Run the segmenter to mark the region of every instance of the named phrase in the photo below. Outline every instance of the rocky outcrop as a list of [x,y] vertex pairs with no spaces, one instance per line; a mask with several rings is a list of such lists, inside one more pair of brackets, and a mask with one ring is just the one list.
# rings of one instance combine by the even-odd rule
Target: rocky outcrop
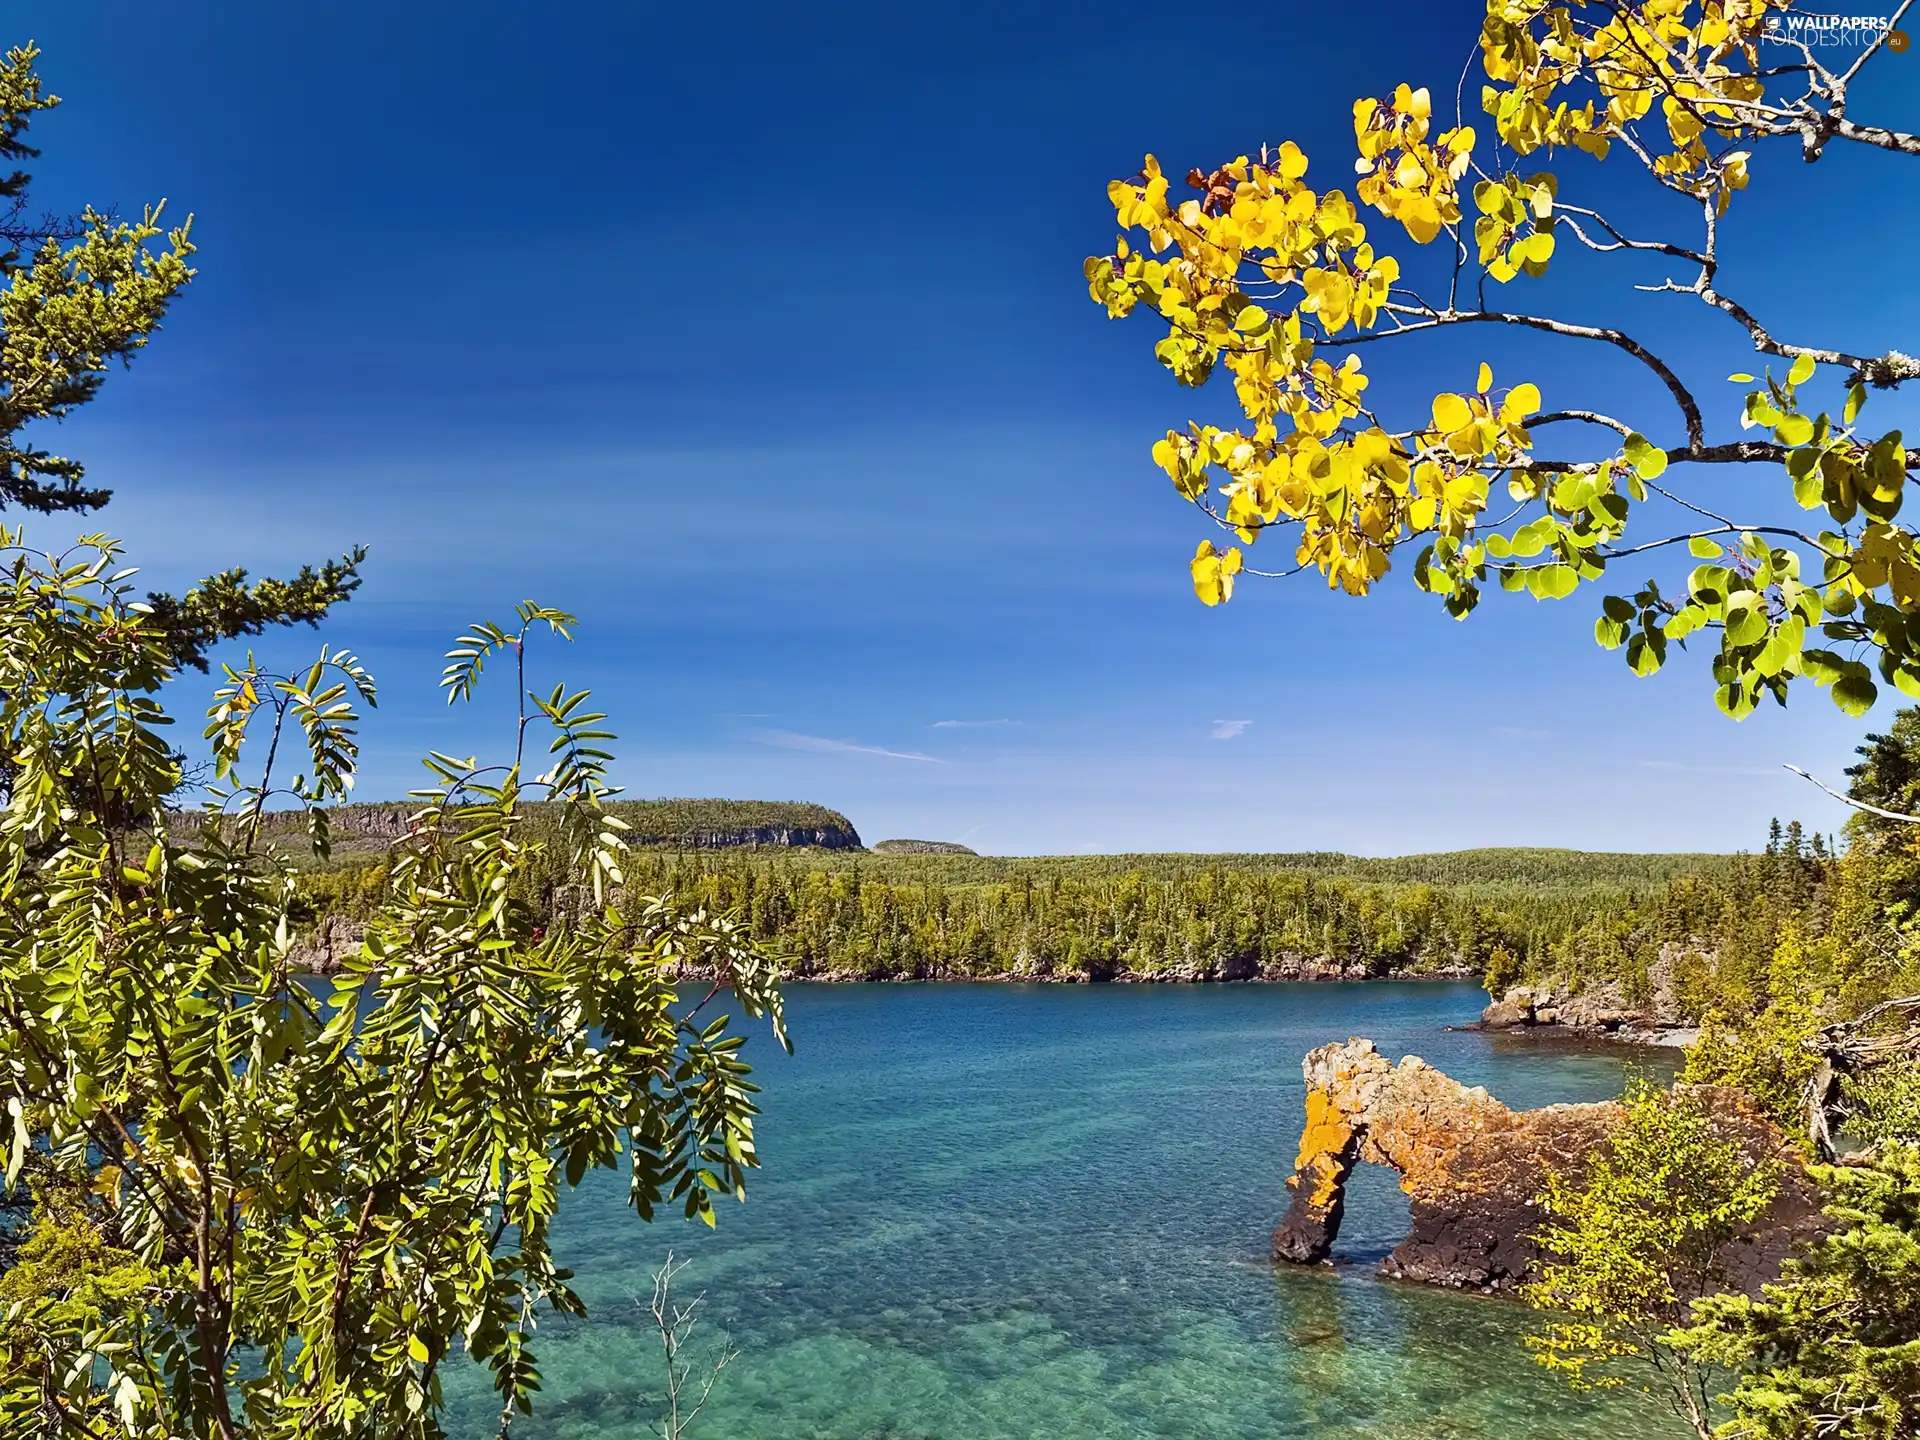
[[1606,1035],[1628,1030],[1655,1028],[1660,1022],[1650,1009],[1630,1006],[1618,986],[1610,983],[1577,993],[1568,993],[1550,984],[1512,987],[1483,1011],[1480,1022],[1485,1029],[1514,1029],[1555,1026],[1564,1031]]
[[878,854],[950,854],[968,856],[975,856],[979,853],[962,843],[913,839],[889,839],[876,842],[871,849]]
[[[1480,1087],[1466,1087],[1414,1056],[1392,1064],[1366,1039],[1314,1049],[1305,1059],[1306,1111],[1289,1212],[1273,1233],[1274,1256],[1297,1264],[1328,1259],[1342,1221],[1346,1180],[1361,1160],[1396,1170],[1410,1199],[1410,1233],[1379,1268],[1388,1277],[1462,1288],[1503,1289],[1530,1279],[1541,1253],[1531,1237],[1542,1219],[1536,1202],[1549,1174],[1577,1176],[1625,1116],[1618,1103],[1569,1104],[1515,1112]],[[1721,1131],[1745,1147],[1757,1162],[1777,1161],[1785,1174],[1781,1196],[1748,1236],[1723,1251],[1719,1262],[1731,1285],[1748,1290],[1773,1277],[1797,1238],[1819,1229],[1820,1217],[1803,1163],[1781,1134],[1737,1092],[1701,1086],[1699,1092]]]
[[1576,984],[1561,976],[1549,976],[1531,984],[1511,987],[1483,1010],[1479,1026],[1489,1030],[1531,1030],[1579,1036],[1645,1039],[1669,1035],[1691,1039],[1693,1021],[1681,1012],[1675,998],[1674,973],[1677,961],[1689,953],[1688,946],[1665,944],[1649,968],[1647,995],[1636,1000],[1617,979]]
[[632,843],[705,849],[759,846],[790,847],[813,847],[827,849],[861,849],[860,836],[849,827],[825,826],[801,827],[775,824],[719,828],[699,828],[641,836]]
[[365,925],[345,915],[335,914],[322,917],[312,930],[297,938],[288,955],[292,970],[324,976],[336,974],[348,958],[358,951],[364,937]]

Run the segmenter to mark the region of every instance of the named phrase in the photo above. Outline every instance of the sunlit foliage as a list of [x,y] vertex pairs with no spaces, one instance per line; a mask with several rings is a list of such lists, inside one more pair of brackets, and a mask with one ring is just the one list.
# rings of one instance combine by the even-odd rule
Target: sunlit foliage
[[[1888,42],[1880,30],[1842,72],[1793,37],[1783,0],[1642,0],[1631,4],[1490,0],[1480,38],[1480,117],[1438,118],[1432,92],[1407,85],[1353,105],[1357,177],[1351,193],[1310,183],[1308,157],[1291,141],[1185,176],[1185,199],[1155,157],[1107,190],[1123,235],[1084,267],[1092,298],[1115,318],[1150,310],[1165,330],[1153,353],[1182,384],[1200,387],[1224,366],[1244,420],[1234,427],[1194,422],[1153,444],[1154,462],[1238,544],[1201,540],[1189,566],[1199,599],[1219,605],[1243,576],[1316,570],[1342,592],[1365,595],[1407,549],[1415,583],[1464,618],[1490,583],[1545,599],[1566,597],[1630,558],[1683,545],[1699,563],[1684,574],[1604,596],[1595,636],[1645,676],[1691,635],[1712,635],[1716,701],[1738,719],[1805,676],[1850,714],[1865,713],[1882,683],[1920,694],[1920,548],[1899,517],[1913,461],[1898,430],[1875,431],[1862,420],[1868,391],[1920,377],[1920,361],[1893,350],[1876,357],[1777,339],[1745,304],[1719,290],[1723,232],[1765,146],[1790,143],[1812,161],[1835,139],[1915,157],[1920,138],[1861,122],[1847,110],[1848,86]],[[1770,368],[1730,378],[1747,389],[1737,417],[1754,438],[1712,442],[1696,387],[1639,339],[1617,328],[1566,320],[1529,308],[1523,277],[1543,276],[1570,249],[1679,264],[1691,274],[1650,287],[1698,302],[1740,327]],[[1606,347],[1640,365],[1668,396],[1671,414],[1628,418],[1601,413],[1579,393],[1546,402],[1536,383],[1479,365],[1409,412],[1388,416],[1372,406],[1360,347],[1459,326],[1516,328]],[[1630,164],[1697,212],[1696,231],[1680,239],[1642,237],[1577,198],[1582,165]],[[1716,513],[1683,478],[1726,465],[1771,467],[1790,499],[1815,517],[1804,527]],[[1601,436],[1600,453],[1542,454],[1536,439],[1550,425]],[[1268,531],[1281,532],[1285,565],[1256,573],[1247,556]]]
[[[0,1146],[8,1189],[31,1167],[40,1210],[0,1289],[0,1437],[438,1437],[443,1364],[461,1353],[492,1375],[504,1421],[529,1408],[540,1385],[533,1336],[540,1315],[582,1313],[552,1231],[563,1197],[594,1169],[623,1169],[629,1202],[643,1219],[667,1210],[713,1223],[715,1197],[739,1196],[755,1163],[753,1087],[730,1021],[678,1004],[672,977],[682,963],[705,968],[783,1036],[771,965],[726,917],[625,890],[623,826],[606,808],[607,729],[585,694],[531,686],[525,665],[533,632],[569,634],[571,617],[530,604],[461,638],[444,679],[451,700],[471,695],[486,665],[522,697],[499,764],[435,753],[352,957],[330,982],[300,974],[292,960],[294,886],[287,858],[261,839],[264,806],[290,804],[305,815],[304,843],[326,854],[329,807],[350,791],[371,681],[355,656],[329,648],[304,672],[225,667],[204,727],[215,769],[199,826],[183,828],[168,807],[184,782],[157,693],[180,663],[108,541],[38,557],[5,533],[0,599]],[[580,882],[565,924],[545,925],[520,900],[522,876],[551,850]],[[549,800],[545,835],[527,834],[522,797]]]
[[1694,1360],[1736,1371],[1740,1377],[1724,1400],[1732,1414],[1718,1434],[1725,1440],[1909,1440],[1920,1432],[1920,1151],[1910,1145],[1889,1145],[1868,1165],[1817,1168],[1835,1230],[1788,1264],[1782,1279],[1754,1299],[1741,1295],[1716,1295],[1697,1305],[1693,1323],[1665,1338]]
[[1779,1191],[1780,1175],[1768,1165],[1756,1165],[1738,1143],[1717,1133],[1705,1110],[1684,1090],[1665,1092],[1641,1081],[1625,1097],[1626,1116],[1602,1152],[1577,1179],[1554,1173],[1540,1201],[1548,1220],[1537,1236],[1549,1258],[1538,1279],[1524,1290],[1529,1302],[1550,1312],[1528,1343],[1540,1363],[1567,1375],[1576,1388],[1607,1388],[1629,1383],[1629,1359],[1651,1373],[1645,1385],[1705,1440],[1712,1435],[1712,1373],[1672,1342],[1669,1330],[1689,1316],[1691,1303],[1722,1288],[1717,1252],[1767,1209]]

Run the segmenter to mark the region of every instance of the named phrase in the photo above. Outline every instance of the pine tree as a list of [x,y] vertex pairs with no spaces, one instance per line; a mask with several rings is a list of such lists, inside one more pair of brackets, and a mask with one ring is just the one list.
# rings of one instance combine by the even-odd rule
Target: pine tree
[[[0,505],[45,514],[95,511],[108,503],[113,492],[90,482],[81,461],[40,448],[27,434],[36,422],[60,423],[97,395],[111,367],[128,364],[146,347],[173,302],[192,279],[191,218],[175,226],[163,226],[164,201],[144,207],[137,221],[88,206],[77,215],[37,214],[30,209],[31,174],[18,166],[40,154],[25,138],[35,117],[62,102],[45,90],[36,66],[40,51],[32,44],[11,48],[0,62],[0,163],[17,167],[0,176],[0,407]],[[207,670],[206,651],[222,640],[293,622],[313,623],[357,588],[363,549],[300,572],[290,579],[250,581],[246,571],[235,567],[208,578],[181,596],[154,594],[147,597],[177,663]]]

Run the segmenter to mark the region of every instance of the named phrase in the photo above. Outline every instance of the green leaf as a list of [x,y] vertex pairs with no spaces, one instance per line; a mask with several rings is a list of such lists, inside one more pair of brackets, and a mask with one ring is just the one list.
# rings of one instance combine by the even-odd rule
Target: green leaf
[[1812,437],[1814,432],[1814,421],[1802,414],[1791,414],[1783,417],[1774,428],[1775,437],[1783,445],[1794,447],[1805,445]]
[[1704,622],[1705,618],[1701,611],[1696,607],[1690,605],[1682,607],[1667,619],[1662,627],[1662,631],[1670,640],[1679,641],[1695,631]]
[[1724,553],[1722,547],[1715,542],[1702,536],[1696,536],[1689,540],[1689,551],[1693,556],[1703,559],[1712,559],[1720,557]]
[[1723,684],[1715,690],[1716,705],[1725,713],[1736,720],[1744,719],[1754,711],[1757,704],[1756,698],[1741,684]]
[[1826,478],[1821,456],[1811,449],[1796,449],[1788,456],[1786,468],[1792,480],[1792,490],[1795,501],[1801,508],[1811,510],[1820,508],[1825,502]]
[[1557,527],[1551,519],[1544,516],[1516,530],[1510,539],[1511,553],[1515,558],[1531,558],[1538,555],[1557,532]]
[[1866,402],[1866,390],[1862,384],[1856,382],[1849,387],[1843,410],[1843,423],[1851,426]]
[[1637,475],[1646,480],[1656,479],[1667,469],[1668,459],[1665,451],[1654,445],[1637,431],[1627,437],[1624,448],[1624,456]]
[[1709,618],[1716,618],[1724,606],[1733,587],[1734,572],[1726,566],[1714,565],[1702,565],[1695,568],[1688,576],[1688,590],[1694,600],[1707,610]]
[[1637,633],[1628,641],[1626,658],[1629,666],[1637,676],[1647,676],[1659,671],[1665,659],[1665,637],[1658,631]]
[[1804,650],[1801,657],[1801,672],[1818,685],[1825,686],[1835,683],[1844,673],[1847,662],[1833,652],[1822,649]]
[[1788,383],[1797,386],[1803,384],[1813,376],[1817,364],[1811,355],[1801,354],[1794,359],[1788,374]]
[[1846,662],[1845,672],[1833,685],[1831,693],[1836,705],[1850,717],[1859,718],[1869,711],[1877,699],[1878,691],[1866,667],[1858,662]]
[[1728,600],[1724,620],[1726,641],[1732,646],[1746,646],[1757,642],[1767,635],[1769,628],[1768,619],[1759,595],[1751,590],[1732,594]]
[[1798,669],[1801,648],[1807,629],[1804,621],[1795,615],[1774,629],[1754,661],[1754,670],[1765,676],[1775,676],[1784,673],[1791,674]]
[[1579,584],[1579,574],[1572,566],[1562,564],[1546,566],[1528,571],[1527,587],[1538,599],[1560,599],[1572,594]]

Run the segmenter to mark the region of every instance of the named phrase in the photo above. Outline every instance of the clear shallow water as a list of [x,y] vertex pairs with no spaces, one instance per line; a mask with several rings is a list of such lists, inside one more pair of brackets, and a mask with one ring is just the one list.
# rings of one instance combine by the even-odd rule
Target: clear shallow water
[[[1518,1350],[1522,1313],[1511,1303],[1376,1282],[1369,1270],[1405,1233],[1406,1203],[1388,1173],[1361,1167],[1337,1252],[1354,1263],[1330,1270],[1277,1269],[1265,1258],[1302,1120],[1301,1056],[1315,1044],[1367,1034],[1391,1056],[1413,1053],[1519,1107],[1616,1094],[1627,1070],[1621,1055],[1543,1047],[1440,1028],[1474,1019],[1485,997],[1467,983],[1225,986],[795,986],[788,991],[795,1056],[758,1037],[749,1047],[765,1090],[760,1174],[745,1206],[725,1205],[717,1233],[677,1221],[644,1226],[621,1204],[625,1181],[602,1173],[573,1198],[557,1246],[592,1312],[587,1322],[544,1322],[537,1342],[546,1384],[537,1414],[512,1432],[530,1440],[618,1440],[658,1434],[661,1358],[644,1302],[667,1249],[691,1262],[676,1286],[683,1299],[705,1291],[709,1316],[741,1349],[692,1434],[746,1440],[990,1440],[1000,1437],[1379,1437],[1383,1440],[1637,1440],[1676,1432],[1637,1397],[1575,1398]],[[450,1374],[450,1434],[492,1434],[493,1408],[476,1371]]]

